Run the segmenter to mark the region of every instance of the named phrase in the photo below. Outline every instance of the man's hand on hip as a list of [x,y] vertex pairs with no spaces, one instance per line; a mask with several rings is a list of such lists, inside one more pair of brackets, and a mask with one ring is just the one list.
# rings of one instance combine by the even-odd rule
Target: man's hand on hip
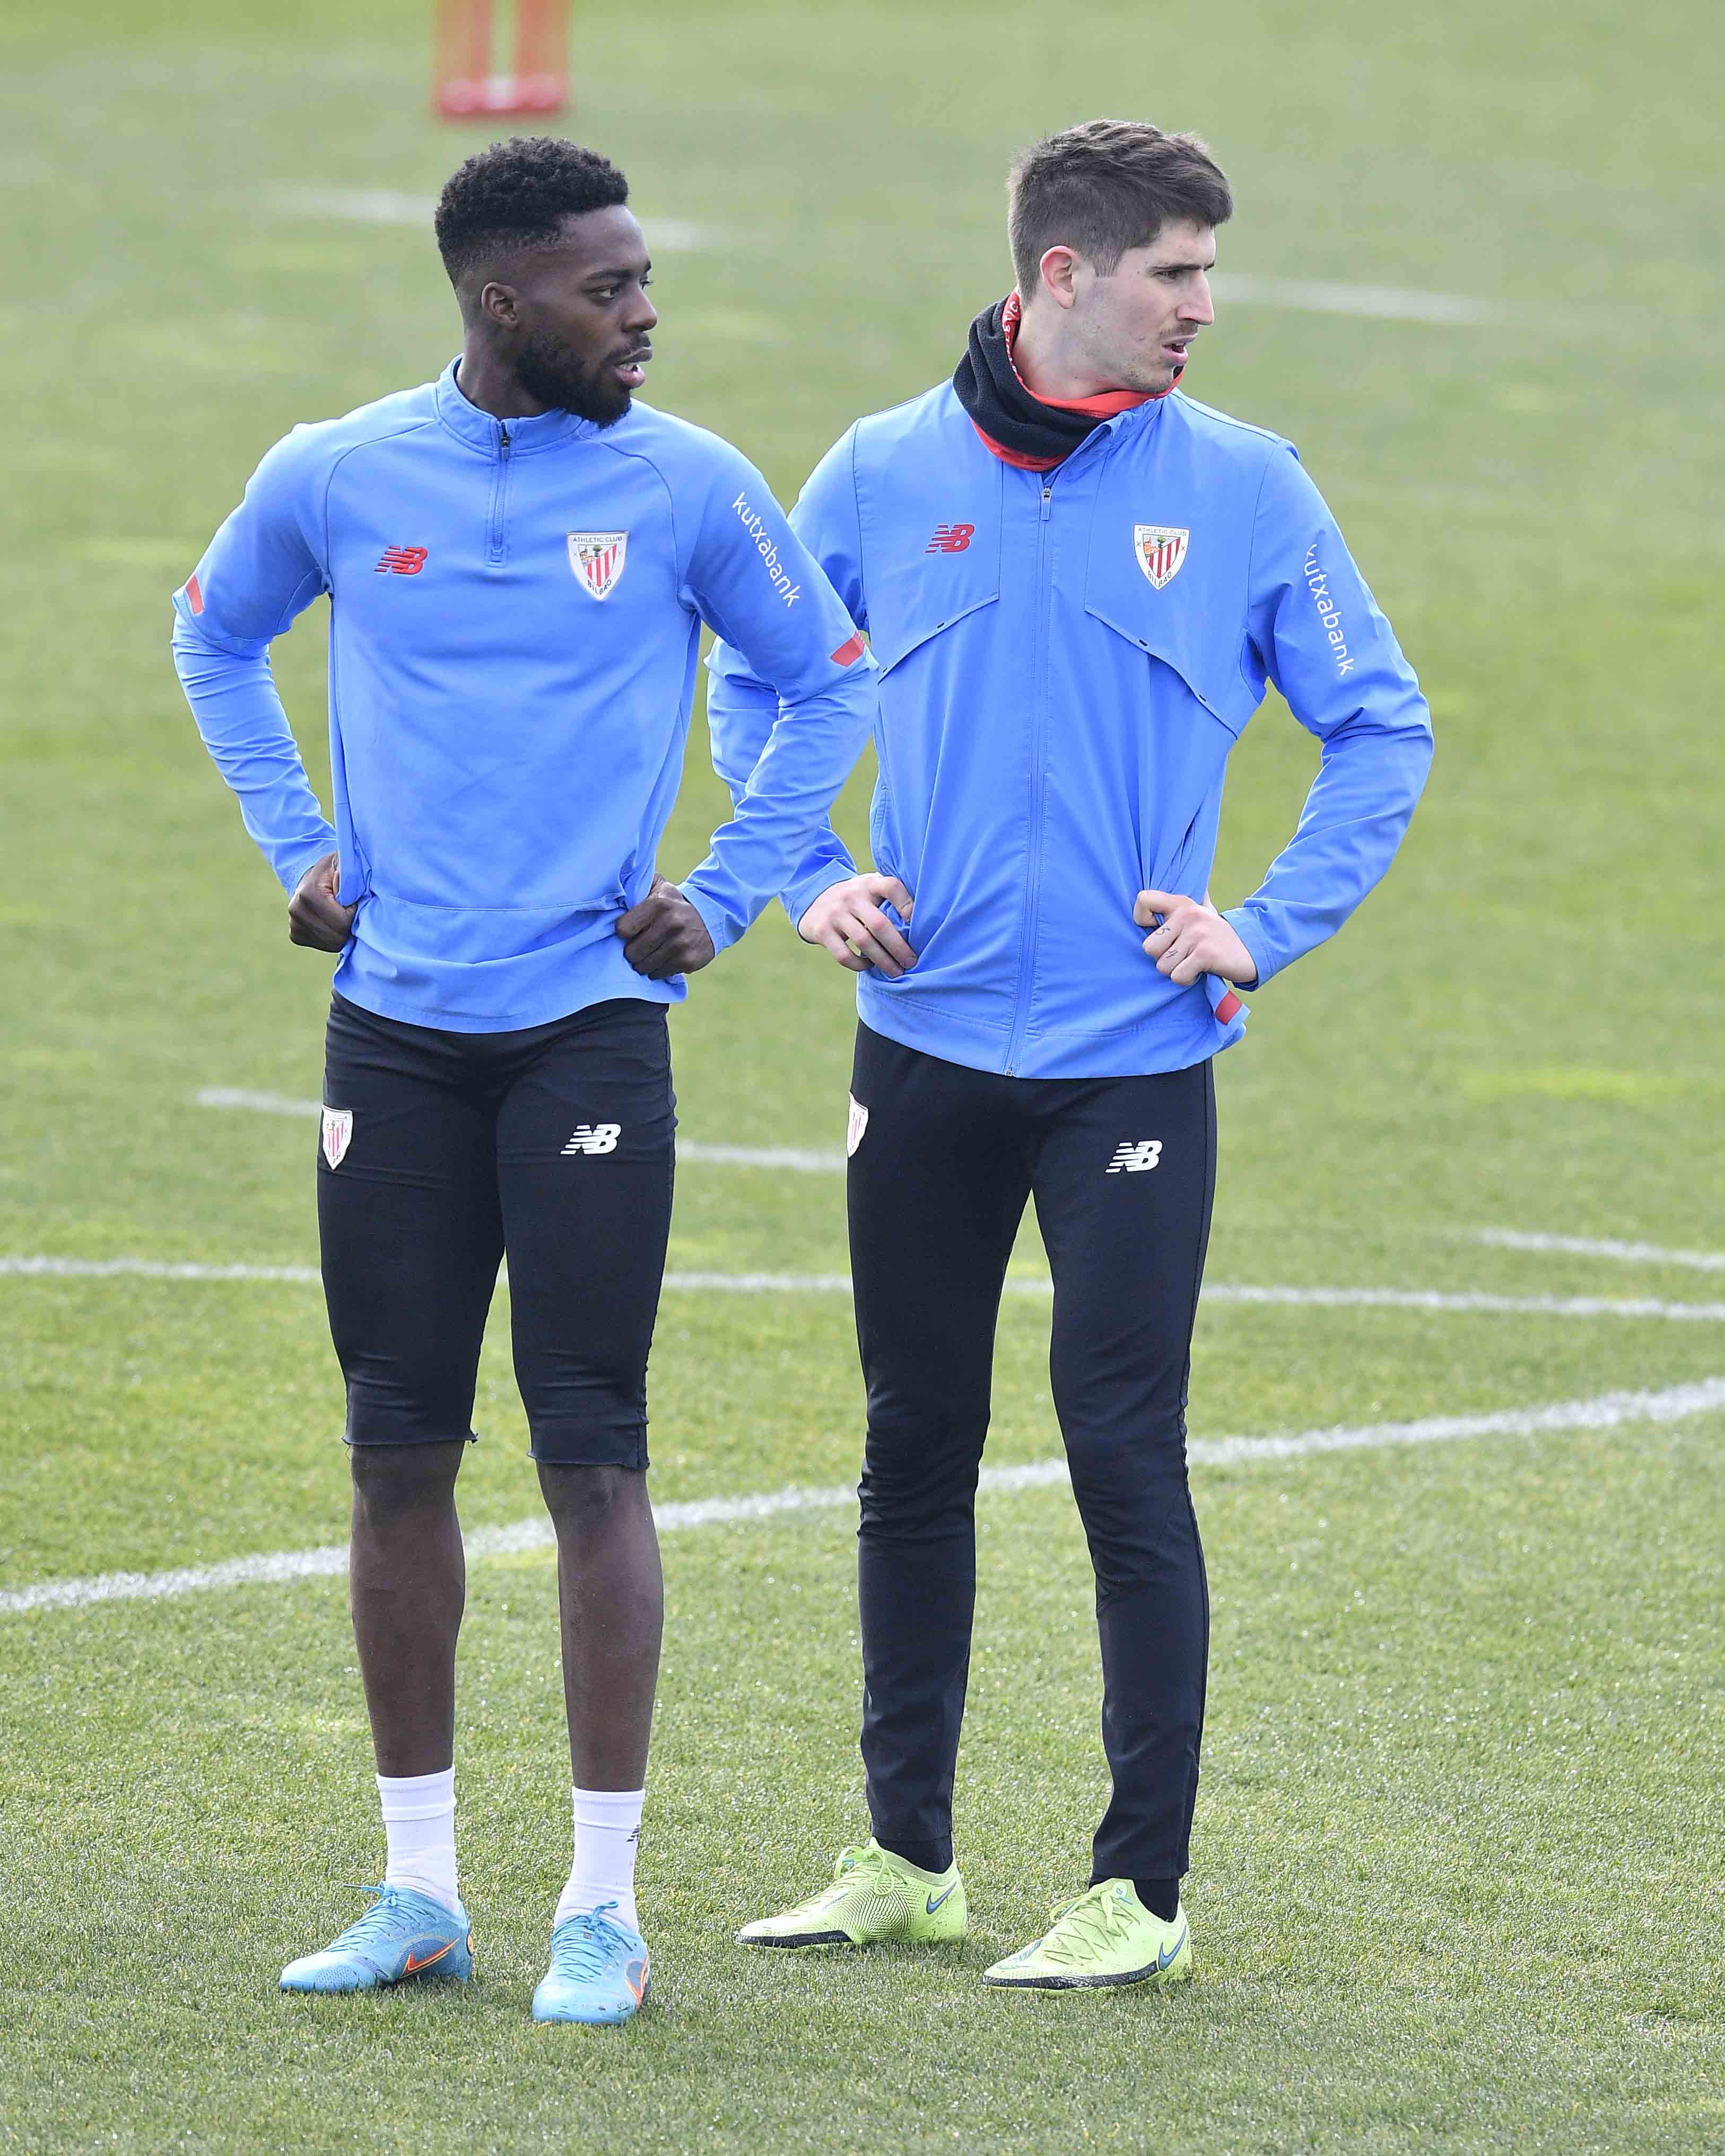
[[872,872],[860,874],[828,888],[806,909],[797,927],[803,941],[824,946],[841,966],[855,972],[875,969],[888,978],[896,978],[916,964],[916,952],[880,909],[891,902],[903,920],[909,921],[914,903],[911,894],[897,877]]
[[1158,970],[1178,986],[1189,986],[1204,974],[1215,974],[1244,988],[1255,984],[1255,963],[1238,934],[1206,897],[1200,902],[1182,894],[1147,890],[1139,892],[1132,916],[1138,927],[1154,930],[1143,942],[1143,951],[1155,960]]
[[632,968],[649,978],[659,980],[696,971],[711,963],[716,954],[712,940],[697,909],[675,884],[655,871],[647,897],[618,919],[614,932],[624,940],[624,954]]
[[332,852],[314,863],[302,875],[289,903],[290,937],[292,943],[326,952],[341,952],[348,941],[357,906],[338,905],[336,896],[340,880],[339,855]]

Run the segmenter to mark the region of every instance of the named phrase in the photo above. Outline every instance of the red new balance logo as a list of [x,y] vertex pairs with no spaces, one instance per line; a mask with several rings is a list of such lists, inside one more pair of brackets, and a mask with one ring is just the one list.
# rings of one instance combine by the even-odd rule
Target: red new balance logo
[[957,553],[968,549],[975,528],[972,523],[958,522],[938,526],[925,551],[928,553]]
[[377,572],[412,576],[420,572],[428,557],[428,549],[422,547],[386,547],[377,566]]

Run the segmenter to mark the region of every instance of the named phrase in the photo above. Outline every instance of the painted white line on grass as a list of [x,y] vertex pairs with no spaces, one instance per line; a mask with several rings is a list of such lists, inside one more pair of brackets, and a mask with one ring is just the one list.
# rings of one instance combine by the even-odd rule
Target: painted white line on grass
[[[1235,1466],[1341,1451],[1430,1444],[1497,1436],[1522,1437],[1640,1424],[1667,1424],[1725,1409],[1725,1376],[1654,1390],[1619,1392],[1534,1408],[1360,1426],[1335,1426],[1283,1435],[1191,1440],[1187,1450],[1194,1465]],[[122,1573],[50,1581],[0,1593],[0,1615],[85,1606],[119,1600],[162,1600],[198,1592],[341,1574],[347,1569],[347,1550],[339,1545],[229,1559],[215,1564],[149,1573]],[[789,1487],[750,1496],[668,1502],[655,1507],[659,1530],[671,1533],[796,1513],[845,1510],[857,1503],[854,1486]],[[477,1529],[464,1537],[467,1555],[474,1561],[551,1548],[555,1536],[547,1518],[536,1517],[496,1527]],[[1062,1486],[1070,1480],[1065,1460],[1046,1460],[1009,1467],[982,1469],[978,1488],[989,1495]]]
[[321,1282],[318,1268],[303,1265],[218,1265],[192,1262],[180,1263],[124,1257],[108,1260],[82,1260],[48,1256],[0,1256],[0,1275],[58,1277],[99,1278],[124,1276],[162,1280],[196,1281],[249,1281],[315,1285]]
[[1491,303],[1461,295],[1396,287],[1286,279],[1240,271],[1217,271],[1209,279],[1216,297],[1224,302],[1272,305],[1302,311],[1459,326],[1477,324],[1497,319],[1501,311]]
[[678,1162],[685,1161],[814,1173],[845,1174],[847,1160],[842,1152],[788,1147],[757,1148],[684,1141],[680,1138],[675,1144]]
[[[752,1147],[678,1140],[675,1152],[680,1161],[805,1173],[844,1173],[846,1163],[842,1152],[790,1147]],[[199,1090],[192,1098],[194,1105],[213,1109],[247,1111],[302,1118],[318,1117],[322,1111],[320,1101],[234,1088],[212,1087]]]
[[[411,227],[430,232],[436,205],[436,198],[387,189],[297,187],[277,191],[272,198],[275,208],[290,213],[388,226]],[[680,218],[660,218],[637,212],[650,244],[658,253],[694,252],[713,243],[716,234],[710,229]]]
[[[1322,1308],[1373,1308],[1451,1314],[1504,1314],[1564,1318],[1648,1319],[1671,1322],[1725,1322],[1725,1303],[1674,1301],[1653,1298],[1568,1297],[1359,1287],[1310,1287],[1218,1283],[1203,1288],[1204,1302]],[[0,1257],[0,1276],[96,1278],[124,1276],[182,1281],[246,1281],[315,1285],[321,1280],[316,1266],[175,1262],[128,1257],[100,1260],[14,1255]],[[667,1293],[850,1295],[852,1284],[848,1274],[670,1270],[663,1276]],[[1046,1299],[1053,1291],[1050,1279],[1009,1277],[1004,1285],[1008,1295]],[[499,1279],[506,1286],[506,1268]]]
[[321,1116],[321,1103],[316,1100],[280,1096],[275,1093],[224,1087],[202,1088],[192,1096],[193,1105],[213,1109],[244,1111],[304,1118]]
[[1625,1262],[1662,1265],[1711,1272],[1725,1270],[1725,1253],[1679,1250],[1640,1242],[1488,1228],[1463,1232],[1468,1240],[1482,1245],[1522,1251],[1592,1256]]
[[1580,1318],[1609,1317],[1725,1322],[1725,1303],[1675,1301],[1650,1298],[1537,1296],[1518,1296],[1487,1293],[1365,1288],[1266,1286],[1219,1284],[1202,1291],[1204,1301],[1245,1304],[1397,1309],[1460,1313],[1478,1312]]

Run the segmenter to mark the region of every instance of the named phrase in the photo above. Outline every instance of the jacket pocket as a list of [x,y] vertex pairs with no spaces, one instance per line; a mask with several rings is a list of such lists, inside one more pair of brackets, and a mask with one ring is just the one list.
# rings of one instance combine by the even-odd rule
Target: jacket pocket
[[[1260,697],[1242,674],[1239,662],[1245,628],[1243,604],[1232,604],[1211,580],[1197,574],[1188,589],[1177,590],[1178,576],[1158,591],[1123,549],[1111,546],[1104,555],[1093,545],[1086,574],[1085,608],[1090,616],[1175,673],[1196,700],[1233,737],[1238,738],[1256,708]],[[1187,575],[1199,564],[1182,564]]]
[[999,534],[997,527],[988,536],[993,544],[985,546],[982,531],[967,552],[957,556],[914,557],[871,582],[869,595],[870,643],[882,677],[888,675],[924,644],[999,598]]

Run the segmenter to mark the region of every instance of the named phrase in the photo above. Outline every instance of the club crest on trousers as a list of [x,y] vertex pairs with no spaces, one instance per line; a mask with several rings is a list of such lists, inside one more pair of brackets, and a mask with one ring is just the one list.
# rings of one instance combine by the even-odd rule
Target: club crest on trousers
[[1147,578],[1155,589],[1163,589],[1179,571],[1186,557],[1189,538],[1189,529],[1139,524],[1134,526],[1134,556]]
[[625,564],[628,539],[627,531],[572,532],[566,535],[570,567],[577,579],[595,600],[604,600],[621,579]]
[[331,1171],[339,1168],[351,1145],[354,1118],[352,1111],[324,1106],[321,1114],[321,1149]]
[[869,1108],[849,1096],[849,1110],[846,1138],[847,1158],[855,1155],[861,1142],[869,1122]]

